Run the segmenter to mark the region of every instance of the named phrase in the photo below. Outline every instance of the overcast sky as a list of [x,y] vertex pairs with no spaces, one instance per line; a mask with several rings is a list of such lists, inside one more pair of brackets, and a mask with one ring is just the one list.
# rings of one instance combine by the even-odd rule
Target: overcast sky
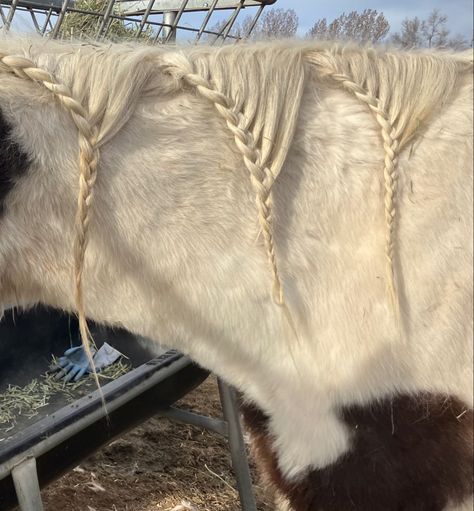
[[448,16],[448,27],[453,35],[460,33],[469,40],[472,40],[473,22],[473,0],[467,0],[358,0],[333,0],[329,1],[321,0],[277,0],[274,8],[294,9],[299,17],[299,32],[302,36],[313,24],[318,18],[327,18],[329,22],[344,12],[361,11],[367,8],[375,9],[379,12],[383,12],[390,24],[392,33],[399,30],[401,22],[406,17],[413,17],[426,18],[432,9],[437,8]]

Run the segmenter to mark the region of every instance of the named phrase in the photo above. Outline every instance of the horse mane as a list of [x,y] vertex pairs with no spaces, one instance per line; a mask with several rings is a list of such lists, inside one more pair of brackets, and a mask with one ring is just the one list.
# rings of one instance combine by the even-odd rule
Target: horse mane
[[364,48],[349,46],[332,45],[318,51],[311,50],[307,53],[309,61],[313,63],[321,74],[345,86],[341,77],[347,78],[361,88],[367,96],[377,99],[378,108],[386,113],[388,121],[393,130],[393,137],[398,140],[400,151],[419,132],[419,128],[448,103],[456,87],[462,83],[462,76],[472,72],[473,62],[473,55],[471,50],[455,53],[438,50],[419,50],[405,51],[381,48]]
[[423,126],[450,101],[456,88],[463,84],[465,75],[472,74],[473,61],[471,51],[455,54],[437,51],[418,51],[406,52],[369,48],[362,49],[351,46],[336,46],[307,51],[307,60],[315,66],[317,74],[354,95],[369,107],[380,127],[384,151],[384,163],[383,176],[385,192],[384,197],[385,220],[386,224],[385,247],[387,289],[398,326],[403,327],[400,323],[399,296],[397,289],[397,281],[402,277],[395,275],[395,235],[397,216],[397,190],[398,176],[397,163],[401,150],[418,134],[422,133]]
[[389,293],[397,316],[398,304],[394,263],[397,185],[397,160],[400,153],[435,112],[443,108],[472,69],[472,53],[453,54],[431,51],[404,52],[383,48],[377,49],[316,42],[281,42],[233,45],[220,48],[198,47],[167,48],[120,44],[90,44],[27,39],[9,36],[0,40],[0,69],[43,84],[71,113],[81,136],[80,194],[78,204],[75,268],[76,301],[84,340],[88,339],[82,295],[81,281],[99,149],[114,137],[132,116],[138,102],[144,97],[188,91],[214,104],[241,153],[255,193],[259,224],[272,273],[275,303],[285,306],[272,225],[272,187],[286,159],[296,126],[304,88],[323,80],[330,86],[343,89],[367,105],[380,127],[385,156],[384,161],[387,279]]

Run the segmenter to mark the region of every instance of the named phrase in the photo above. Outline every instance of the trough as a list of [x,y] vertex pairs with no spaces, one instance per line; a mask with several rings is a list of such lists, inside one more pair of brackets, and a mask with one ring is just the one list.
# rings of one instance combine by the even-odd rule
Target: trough
[[[194,364],[189,358],[175,351],[159,347],[146,339],[135,336],[125,331],[92,324],[91,329],[97,345],[107,342],[124,354],[126,367],[122,367],[123,375],[101,383],[106,409],[91,379],[80,385],[63,384],[68,392],[59,391],[48,397],[48,403],[32,412],[29,408],[15,417],[14,421],[0,422],[0,511],[8,511],[20,503],[22,510],[41,510],[39,489],[68,471],[105,444],[155,414],[167,411],[172,404],[201,383],[208,376],[208,372]],[[8,310],[0,324],[0,395],[4,396],[13,385],[22,399],[22,390],[44,383],[44,375],[48,373],[53,356],[59,357],[72,345],[79,345],[78,329],[75,318],[50,309],[39,308],[21,314]]]

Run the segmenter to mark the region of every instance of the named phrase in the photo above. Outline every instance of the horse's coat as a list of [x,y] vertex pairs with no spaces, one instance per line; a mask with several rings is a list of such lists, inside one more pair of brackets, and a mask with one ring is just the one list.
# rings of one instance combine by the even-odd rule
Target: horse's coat
[[9,193],[12,189],[16,181],[26,172],[28,165],[28,156],[24,153],[19,145],[12,140],[12,129],[0,110],[0,215],[2,214],[5,206],[4,203]]
[[462,505],[467,496],[473,492],[472,463],[472,452],[467,447],[473,444],[473,414],[461,402],[444,396],[422,395],[415,396],[401,395],[365,406],[356,405],[341,408],[341,418],[352,433],[352,450],[328,468],[310,471],[301,482],[288,482],[283,478],[272,450],[272,438],[265,433],[268,420],[261,411],[244,404],[242,408],[247,426],[253,434],[254,448],[264,470],[278,488],[282,489],[292,502],[295,509],[348,511],[355,509],[375,511],[422,510],[436,511],[446,509],[449,504]]
[[[402,465],[405,435],[421,438],[418,452],[430,453],[429,445],[438,438],[439,448],[418,471],[434,468],[418,480],[440,483],[432,492],[400,495],[399,509],[459,509],[470,504],[473,490],[465,476],[472,460],[472,261],[472,60],[465,55],[417,54],[287,44],[179,51],[146,48],[94,47],[6,39],[0,42],[0,110],[9,111],[17,145],[30,157],[28,170],[5,197],[5,211],[0,220],[0,303],[42,303],[74,311],[72,248],[78,175],[78,129],[83,154],[95,165],[95,151],[100,148],[97,182],[88,183],[81,202],[90,221],[85,265],[78,265],[84,286],[86,312],[93,320],[118,325],[180,349],[236,386],[262,413],[258,435],[271,461],[276,481],[299,511],[350,508],[352,496],[345,491],[364,473],[354,509],[364,509],[372,494],[394,499],[394,488],[406,489],[406,480],[385,465],[387,477],[373,491],[368,472],[354,473],[351,463],[372,455],[370,441],[380,440],[394,455],[393,465]],[[395,404],[377,409],[381,430],[361,441],[353,431],[355,419],[372,428],[370,411],[375,402]],[[426,423],[423,415],[409,427],[420,408],[421,396],[431,396],[440,419]],[[327,501],[318,491],[320,480],[332,473],[336,501]],[[400,324],[386,291],[392,277],[385,267],[389,262],[400,307]],[[439,403],[440,396],[467,413],[455,420]],[[392,441],[392,427],[403,423],[404,442]],[[79,120],[71,117],[70,98],[85,109]],[[278,283],[282,282],[287,311],[272,300],[280,298]],[[4,57],[15,53],[29,57],[30,61]],[[442,479],[448,465],[454,478]],[[453,468],[451,462],[457,452],[460,464]]]

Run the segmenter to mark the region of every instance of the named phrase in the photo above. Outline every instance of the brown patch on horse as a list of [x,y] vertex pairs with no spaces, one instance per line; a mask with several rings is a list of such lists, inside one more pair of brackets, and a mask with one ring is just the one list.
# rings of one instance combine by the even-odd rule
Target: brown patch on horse
[[12,127],[5,119],[0,110],[0,215],[4,212],[6,199],[10,191],[21,176],[25,174],[30,162],[28,156],[24,153],[20,147],[12,138]]
[[296,511],[442,511],[448,503],[460,504],[473,493],[473,412],[456,398],[437,395],[422,394],[417,396],[402,395],[365,406],[355,405],[342,409],[340,416],[353,433],[352,448],[336,463],[324,469],[312,470],[298,482],[291,483],[285,480],[278,467],[277,460],[272,448],[272,438],[267,432],[268,417],[252,404],[242,404],[242,412],[247,426],[252,434],[254,450],[262,469],[275,485],[289,500]]

